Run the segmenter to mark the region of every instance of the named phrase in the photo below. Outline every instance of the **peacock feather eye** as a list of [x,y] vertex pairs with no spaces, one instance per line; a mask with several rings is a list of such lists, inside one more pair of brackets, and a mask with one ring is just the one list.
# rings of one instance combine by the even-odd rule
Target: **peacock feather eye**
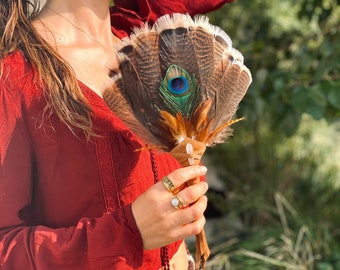
[[176,95],[180,95],[185,94],[186,90],[187,91],[189,87],[188,79],[183,76],[180,76],[176,77],[169,79],[167,88],[168,88],[170,92]]
[[197,105],[197,92],[199,91],[199,87],[195,78],[196,77],[192,75],[183,68],[177,65],[173,65],[168,66],[164,77],[160,84],[160,95],[164,103],[165,108],[173,114],[180,112],[183,117],[186,118],[190,117],[193,111]]
[[190,93],[191,90],[195,87],[196,83],[196,81],[194,77],[189,74],[186,70],[179,66],[175,65],[170,65],[166,71],[165,77],[161,83],[161,91],[168,91],[168,94],[172,94],[176,96],[182,96]]

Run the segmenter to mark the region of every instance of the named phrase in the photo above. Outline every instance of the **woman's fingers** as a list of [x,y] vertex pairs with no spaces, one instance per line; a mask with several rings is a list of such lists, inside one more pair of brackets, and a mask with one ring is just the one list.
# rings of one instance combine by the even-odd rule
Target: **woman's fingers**
[[190,236],[199,234],[203,229],[205,224],[206,220],[204,216],[201,217],[201,218],[194,221],[190,223],[186,224],[182,226],[177,230],[179,239],[182,239],[187,237]]
[[[169,206],[173,208],[168,215],[168,218],[172,219],[170,228],[172,233],[172,237],[179,239],[185,238],[192,235],[195,235],[202,231],[205,223],[204,211],[206,210],[207,204],[207,197],[203,195],[208,191],[208,186],[206,182],[201,182],[187,187],[175,195],[170,194]],[[184,204],[184,208],[176,208],[172,205],[171,201],[173,198],[177,198]]]
[[167,238],[172,242],[181,239],[183,239],[189,236],[195,235],[201,232],[204,226],[205,222],[204,212],[207,206],[207,200],[206,196],[202,196],[192,205],[188,206],[187,208],[179,209],[180,210],[175,209],[171,210],[167,215]]
[[177,192],[176,196],[180,197],[183,202],[185,202],[185,204],[191,204],[197,201],[201,196],[207,192],[208,188],[208,184],[205,182],[199,182],[199,183],[187,187],[178,193]]
[[[175,189],[181,186],[186,182],[188,181],[205,175],[208,169],[204,166],[194,165],[195,166],[190,166],[190,170],[188,170],[188,167],[178,169],[172,172],[168,175],[166,177],[167,180],[171,182],[169,185],[173,185]],[[166,189],[170,190],[165,186]]]
[[149,249],[157,248],[198,233],[202,230],[205,220],[203,214],[207,205],[207,199],[204,195],[209,187],[206,182],[200,182],[187,187],[175,194],[171,192],[170,187],[174,186],[176,188],[183,185],[189,180],[203,176],[206,172],[206,167],[197,165],[175,170],[167,176],[170,183],[158,183],[150,188],[140,196],[136,200],[132,205],[132,211],[136,221],[137,226],[142,236],[144,248]]
[[178,214],[177,220],[178,226],[182,226],[196,221],[204,217],[204,211],[206,210],[207,204],[207,197],[205,196],[201,196],[195,203],[186,208],[181,209],[179,213]]

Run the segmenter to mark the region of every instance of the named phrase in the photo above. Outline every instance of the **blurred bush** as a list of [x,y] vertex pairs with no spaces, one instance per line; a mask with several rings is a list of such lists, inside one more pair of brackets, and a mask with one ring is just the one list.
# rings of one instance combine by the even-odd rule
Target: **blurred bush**
[[220,26],[231,36],[235,47],[244,54],[246,64],[253,73],[253,82],[238,111],[238,116],[245,116],[246,120],[234,125],[234,137],[227,143],[208,150],[208,166],[216,169],[218,177],[225,187],[225,192],[208,194],[210,201],[222,216],[215,224],[215,236],[212,245],[213,255],[208,266],[212,269],[340,269],[340,49],[340,0],[238,0],[209,15],[212,23]]

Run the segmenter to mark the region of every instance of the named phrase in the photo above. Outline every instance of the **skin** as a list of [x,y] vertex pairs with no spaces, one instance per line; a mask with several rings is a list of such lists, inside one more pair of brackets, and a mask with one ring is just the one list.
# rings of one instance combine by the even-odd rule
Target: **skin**
[[[109,0],[48,0],[41,12],[32,22],[35,28],[42,37],[54,47],[73,69],[78,80],[90,87],[94,92],[101,96],[106,88],[112,83],[108,70],[117,67],[115,53],[112,48],[120,40],[111,33],[109,7]],[[179,192],[178,196],[189,206],[180,210],[175,209],[170,203],[173,195],[165,189],[162,183],[158,183],[149,188],[146,192],[140,195],[132,205],[132,210],[143,241],[144,250],[148,250],[161,247],[176,241],[199,233],[203,228],[205,221],[203,214],[207,205],[207,199],[204,195],[208,188],[205,181],[186,188]],[[172,171],[168,176],[176,187],[183,186],[188,180],[203,176],[206,172],[206,167],[196,165]],[[185,247],[183,243],[170,262],[171,269],[187,269],[187,256]]]
[[106,88],[112,83],[109,73],[110,69],[117,67],[116,57],[112,47],[120,41],[119,39],[112,34],[111,30],[109,8],[109,0],[103,0],[99,1],[91,0],[65,0],[61,1],[55,0],[49,0],[40,13],[32,22],[39,34],[47,40],[72,67],[78,80],[90,87],[96,93],[101,96]]
[[[143,194],[133,203],[132,208],[138,228],[140,229],[144,245],[144,249],[151,249],[163,246],[177,240],[179,240],[191,235],[196,235],[201,231],[205,223],[203,213],[206,207],[207,199],[203,194],[207,191],[208,187],[205,181],[188,187],[176,194],[191,207],[176,210],[170,203],[173,196],[170,192],[166,190],[162,183],[158,183],[152,187]],[[176,170],[168,175],[176,187],[177,187],[189,180],[204,175],[206,171],[205,166],[193,166]],[[145,211],[145,209],[150,209],[150,211]]]

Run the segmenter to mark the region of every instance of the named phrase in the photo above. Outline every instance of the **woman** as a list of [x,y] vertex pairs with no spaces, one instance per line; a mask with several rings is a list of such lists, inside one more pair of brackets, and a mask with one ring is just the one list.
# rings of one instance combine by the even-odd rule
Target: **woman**
[[0,78],[0,268],[4,270],[29,269],[73,269],[167,269],[187,269],[186,250],[182,240],[201,231],[205,222],[203,214],[207,203],[205,195],[207,184],[203,182],[184,189],[177,194],[188,207],[178,210],[169,203],[174,198],[160,179],[167,176],[175,187],[183,186],[190,179],[203,176],[207,169],[201,165],[183,169],[167,154],[152,150],[134,151],[143,148],[143,142],[128,130],[124,125],[108,108],[101,97],[104,91],[111,83],[109,71],[117,65],[112,47],[134,26],[138,26],[142,21],[152,22],[159,16],[168,12],[187,12],[191,14],[207,12],[231,1],[225,0],[196,1],[192,7],[189,1],[115,1],[115,6],[109,11],[109,0],[48,0],[40,12],[37,1],[17,0],[5,0],[0,2],[0,31],[1,35],[0,54],[1,61]]

